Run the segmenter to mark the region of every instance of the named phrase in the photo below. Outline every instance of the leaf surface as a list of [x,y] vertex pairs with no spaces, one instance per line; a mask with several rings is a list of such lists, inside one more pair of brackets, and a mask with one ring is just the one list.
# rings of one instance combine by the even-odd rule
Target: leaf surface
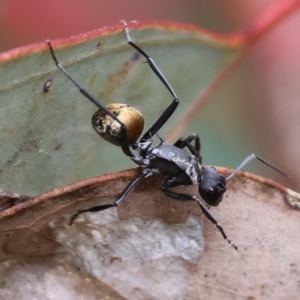
[[[142,181],[117,210],[111,209],[96,213],[86,213],[77,218],[72,226],[68,225],[69,219],[77,210],[96,205],[112,203],[128,182],[139,174],[139,168],[118,173],[97,177],[46,193],[28,202],[24,202],[1,213],[0,218],[0,229],[2,271],[6,286],[13,287],[17,296],[20,291],[19,286],[26,283],[33,287],[38,283],[30,284],[30,276],[37,276],[39,286],[50,285],[52,292],[62,285],[61,280],[67,281],[64,290],[74,281],[79,291],[87,297],[106,290],[106,285],[127,299],[150,297],[154,299],[180,298],[193,299],[200,297],[229,299],[243,295],[252,298],[269,299],[296,298],[298,277],[298,234],[300,229],[299,210],[292,208],[287,201],[299,204],[299,194],[294,193],[271,181],[248,173],[240,173],[229,182],[227,192],[221,204],[216,208],[210,209],[227,234],[239,248],[238,253],[222,238],[218,230],[206,219],[199,218],[201,212],[195,203],[176,201],[164,196],[158,187],[163,177],[154,176]],[[180,192],[197,194],[197,186],[179,187]],[[86,291],[81,285],[87,275],[93,286]],[[218,168],[222,175],[228,175],[231,170]],[[19,273],[18,286],[14,286],[13,279]],[[26,269],[20,265],[24,261],[28,263]],[[46,275],[38,276],[41,268]],[[53,279],[50,284],[47,280],[49,276]],[[98,286],[104,283],[105,287]]]

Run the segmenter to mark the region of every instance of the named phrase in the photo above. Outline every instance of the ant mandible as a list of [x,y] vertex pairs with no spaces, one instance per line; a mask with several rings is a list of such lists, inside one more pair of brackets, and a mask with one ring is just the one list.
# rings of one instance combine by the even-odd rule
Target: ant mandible
[[[172,95],[173,101],[165,110],[155,123],[144,133],[138,142],[137,142],[143,130],[144,124],[143,114],[137,109],[121,103],[110,104],[106,106],[97,100],[87,91],[77,83],[58,61],[56,57],[50,41],[47,41],[53,59],[57,67],[69,78],[82,94],[99,108],[94,114],[92,118],[92,126],[99,135],[107,141],[114,145],[121,147],[125,155],[138,165],[144,167],[140,175],[127,185],[119,197],[111,204],[102,205],[78,211],[70,220],[71,225],[79,214],[86,212],[95,212],[118,206],[123,202],[134,187],[143,179],[151,176],[156,173],[164,175],[167,178],[161,183],[160,188],[167,196],[175,200],[184,201],[194,201],[197,203],[204,214],[218,229],[222,235],[233,248],[237,250],[237,246],[228,238],[222,227],[216,220],[209,210],[209,206],[217,206],[221,202],[226,189],[226,182],[231,178],[248,163],[255,158],[283,175],[287,176],[285,173],[270,163],[255,154],[251,154],[239,165],[235,171],[226,178],[219,174],[213,166],[201,166],[202,159],[200,153],[200,139],[197,133],[193,133],[186,138],[180,138],[173,144],[165,142],[157,133],[172,115],[179,104],[179,99],[170,84],[156,65],[153,59],[149,56],[138,46],[132,41],[126,21],[121,21],[123,24],[128,44],[142,55],[152,70]],[[185,194],[171,191],[170,188],[182,185],[191,185],[198,184],[198,191],[205,204],[196,195]],[[152,136],[157,135],[160,141],[158,145],[152,146]],[[132,150],[138,152],[133,154]],[[188,148],[189,152],[184,149]]]

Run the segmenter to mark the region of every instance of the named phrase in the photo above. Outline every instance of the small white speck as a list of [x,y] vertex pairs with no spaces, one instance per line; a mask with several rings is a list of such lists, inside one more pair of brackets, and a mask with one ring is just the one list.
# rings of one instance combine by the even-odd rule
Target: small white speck
[[55,228],[56,226],[56,221],[55,220],[51,220],[48,224],[49,227],[51,228]]
[[136,225],[132,224],[129,225],[131,226],[127,226],[127,229],[134,233],[138,232],[138,229]]
[[40,153],[49,154],[47,152],[41,149],[37,152]]

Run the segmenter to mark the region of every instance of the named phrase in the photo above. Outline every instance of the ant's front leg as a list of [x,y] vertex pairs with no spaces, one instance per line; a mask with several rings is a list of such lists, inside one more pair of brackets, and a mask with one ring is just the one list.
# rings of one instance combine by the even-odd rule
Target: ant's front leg
[[181,185],[182,184],[175,180],[177,179],[168,179],[161,183],[161,190],[169,197],[175,200],[184,201],[193,201],[197,202],[197,203],[204,214],[218,229],[221,233],[224,239],[226,239],[229,244],[236,250],[238,250],[237,246],[230,240],[227,237],[222,227],[217,221],[212,214],[203,204],[197,197],[193,195],[174,192],[168,189],[169,187],[173,187]]
[[130,182],[123,191],[116,201],[115,201],[111,204],[101,205],[82,210],[80,210],[75,214],[74,214],[70,220],[69,224],[72,225],[72,224],[77,217],[81,214],[87,212],[97,212],[114,207],[118,206],[125,200],[128,195],[132,190],[140,181],[143,178],[151,176],[153,174],[147,169],[145,169],[141,175]]

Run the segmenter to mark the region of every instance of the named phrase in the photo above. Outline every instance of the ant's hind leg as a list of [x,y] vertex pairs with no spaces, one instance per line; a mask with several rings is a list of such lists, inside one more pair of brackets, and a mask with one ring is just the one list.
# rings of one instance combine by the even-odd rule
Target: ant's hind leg
[[152,58],[131,40],[131,39],[127,23],[122,20],[121,22],[124,26],[125,33],[128,41],[128,44],[138,51],[146,60],[152,70],[172,95],[173,99],[172,103],[169,105],[158,119],[142,137],[141,136],[140,142],[144,142],[154,136],[157,132],[166,122],[172,115],[179,104],[179,100],[175,92],[165,77],[157,66]]

